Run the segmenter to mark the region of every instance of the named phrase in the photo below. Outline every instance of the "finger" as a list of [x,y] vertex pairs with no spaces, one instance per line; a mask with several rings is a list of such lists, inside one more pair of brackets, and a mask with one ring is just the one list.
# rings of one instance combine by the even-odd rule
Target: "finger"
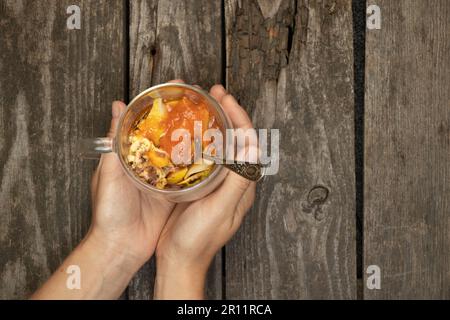
[[[94,176],[95,181],[93,181],[93,186],[96,188],[99,178],[99,171],[102,170],[106,172],[116,172],[120,164],[119,160],[116,154],[112,152],[106,153],[101,155],[100,161]],[[117,129],[121,114],[126,110],[126,106],[123,102],[119,101],[114,101],[112,104],[112,118],[109,130],[107,136],[110,138],[114,138]]]
[[[117,128],[121,113],[125,110],[126,106],[123,102],[119,101],[114,101],[112,104],[112,118],[109,131],[107,134],[108,137],[113,138],[117,129]],[[95,198],[95,195],[97,188],[99,177],[99,170],[101,167],[103,162],[104,156],[103,154],[100,159],[100,161],[92,177],[91,186],[92,194]]]
[[98,170],[95,170],[93,175],[91,179],[91,204],[92,208],[95,208],[95,200],[97,193],[98,179]]
[[[213,196],[219,199],[227,199],[229,204],[237,206],[240,200],[250,185],[250,181],[234,172],[230,172],[221,186]],[[236,128],[247,129],[252,129],[253,127],[249,117],[245,111],[231,95],[227,94],[222,99],[222,104],[233,122]],[[236,157],[239,160],[244,160],[255,163],[258,157],[257,145],[255,145],[256,141],[255,141],[249,146],[240,148]]]
[[119,101],[114,101],[112,104],[112,118],[111,122],[110,129],[107,136],[111,138],[114,138],[121,115],[125,109],[127,107],[126,106],[123,102]]
[[217,84],[210,88],[210,95],[214,98],[220,103],[222,99],[227,93],[225,89],[222,85],[218,84]]
[[169,83],[186,83],[181,79],[174,79],[169,81],[167,82]]
[[242,196],[246,191],[250,185],[250,181],[246,179],[234,172],[229,172],[225,180],[219,188],[213,195],[214,200],[217,201],[223,202],[225,206],[230,206],[230,208],[234,214],[234,209],[239,202]]
[[[257,141],[257,135],[254,129],[250,118],[245,110],[241,107],[233,96],[229,94],[225,94],[221,100],[221,104],[227,114],[232,122],[235,129],[241,129],[245,131],[238,134],[243,134],[243,136],[236,140],[237,154],[236,159],[241,161],[256,162],[258,158]],[[234,132],[238,133],[238,131]]]
[[[235,205],[240,201],[242,197],[246,192],[249,187],[252,183],[251,181],[234,172],[230,172],[227,176],[225,180],[219,189],[215,194],[217,194],[218,199],[227,199],[228,202]],[[240,150],[236,157],[239,160],[243,161],[256,162],[257,158],[257,150],[258,150],[256,146],[251,146],[247,148]]]
[[230,118],[235,128],[249,129],[253,127],[252,123],[247,113],[238,103],[234,97],[230,94],[224,94],[221,99],[220,102],[225,111]]
[[256,183],[254,182],[250,182],[250,184],[242,196],[236,208],[235,213],[234,219],[232,224],[234,229],[237,230],[241,224],[244,218],[248,212],[254,201],[256,193]]

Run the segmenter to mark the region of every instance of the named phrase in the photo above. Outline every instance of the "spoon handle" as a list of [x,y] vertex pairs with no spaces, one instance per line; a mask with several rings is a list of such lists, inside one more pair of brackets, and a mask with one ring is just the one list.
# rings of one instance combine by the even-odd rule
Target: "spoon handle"
[[227,161],[208,155],[204,154],[203,153],[203,157],[208,160],[215,162],[217,165],[221,165],[247,179],[255,182],[261,180],[264,175],[264,171],[262,165],[258,163],[251,163],[242,161],[236,161],[233,163],[227,163]]
[[263,171],[261,165],[255,163],[241,162],[243,163],[223,164],[223,165],[230,170],[236,173],[249,180],[254,181],[258,181],[264,176]]

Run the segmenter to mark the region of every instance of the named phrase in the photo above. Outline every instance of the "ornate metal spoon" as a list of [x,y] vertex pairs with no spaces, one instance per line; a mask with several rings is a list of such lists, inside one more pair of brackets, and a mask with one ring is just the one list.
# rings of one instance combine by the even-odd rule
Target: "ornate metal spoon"
[[203,158],[214,162],[218,165],[222,165],[228,169],[238,174],[247,179],[255,182],[261,180],[264,176],[264,168],[261,164],[257,163],[251,163],[243,161],[234,161],[234,163],[227,163],[227,161],[225,160],[202,153]]

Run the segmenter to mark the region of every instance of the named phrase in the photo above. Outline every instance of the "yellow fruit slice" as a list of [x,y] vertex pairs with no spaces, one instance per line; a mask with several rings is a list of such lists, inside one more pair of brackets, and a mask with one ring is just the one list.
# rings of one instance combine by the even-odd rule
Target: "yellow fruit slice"
[[186,166],[185,168],[181,168],[171,173],[167,176],[167,182],[173,184],[175,184],[181,181],[184,177],[185,176],[188,169]]
[[147,152],[147,156],[152,165],[156,167],[161,168],[171,165],[171,162],[169,157],[167,153],[160,149],[156,148],[152,148]]
[[211,167],[210,169],[203,171],[197,173],[192,175],[177,184],[186,187],[188,187],[196,184],[203,180],[204,178],[208,176],[211,170]]
[[186,179],[195,174],[204,171],[210,171],[213,163],[210,161],[208,161],[204,160],[203,162],[199,164],[195,164],[195,163],[190,166],[189,169],[186,173],[185,177]]
[[161,98],[153,100],[153,105],[151,110],[147,117],[138,125],[139,130],[143,132],[155,145],[159,146],[159,141],[161,137],[164,133],[166,129],[164,126],[164,120],[166,120],[168,116],[168,112],[167,108],[163,102]]

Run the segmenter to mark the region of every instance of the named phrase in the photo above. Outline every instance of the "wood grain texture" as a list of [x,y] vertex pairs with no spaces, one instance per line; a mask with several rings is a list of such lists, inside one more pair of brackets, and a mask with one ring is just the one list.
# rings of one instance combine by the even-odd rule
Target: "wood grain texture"
[[364,266],[377,265],[381,268],[381,290],[365,290],[364,297],[368,299],[450,299],[450,293],[450,126],[450,41],[450,2],[445,0],[421,1],[402,0],[398,1],[376,0],[368,3],[375,3],[381,8],[382,20],[381,30],[368,30],[366,34],[365,161]]
[[[174,79],[182,79],[191,84],[197,84],[207,89],[213,84],[222,82],[222,32],[221,1],[203,0],[199,1],[186,1],[180,0],[172,1],[140,0],[130,2],[130,92],[131,98],[148,87]],[[153,295],[153,289],[155,268],[154,261],[149,261],[134,278],[128,289],[129,299],[151,299]],[[210,270],[207,283],[206,296],[212,299],[222,299],[222,280],[221,253],[216,256]]]
[[354,136],[352,20],[351,0],[333,1],[243,1],[225,0],[227,44],[227,87],[252,115],[254,125],[259,128],[280,128],[280,169],[278,174],[267,178],[258,188],[256,201],[239,232],[226,248],[226,297],[230,299],[252,298],[302,299],[323,298],[349,299],[356,298]]
[[1,180],[0,203],[0,298],[25,298],[47,279],[85,234],[90,220],[89,185],[94,162],[81,161],[75,154],[75,142],[81,137],[104,136],[109,125],[111,100],[123,98],[123,21],[121,1],[75,1],[81,8],[81,30],[68,30],[66,26],[66,9],[73,1],[47,1],[2,1],[0,7],[1,50],[0,63],[0,176]]

